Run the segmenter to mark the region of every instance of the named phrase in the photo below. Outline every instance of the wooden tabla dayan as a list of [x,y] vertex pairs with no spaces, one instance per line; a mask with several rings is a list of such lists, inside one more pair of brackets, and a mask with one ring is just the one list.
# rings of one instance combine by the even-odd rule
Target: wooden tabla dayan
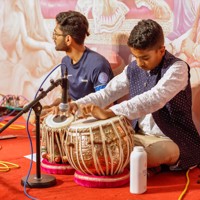
[[[41,152],[43,160],[42,159],[41,165],[41,169],[46,172],[54,174],[73,174],[75,170],[74,169],[67,161],[67,160],[63,146],[65,134],[67,130],[69,125],[74,121],[74,117],[73,116],[67,117],[63,116],[64,117],[62,121],[56,120],[57,116],[51,114],[44,119],[41,128],[42,137],[41,142]],[[62,117],[62,116],[58,116],[59,117],[63,118]]]
[[74,175],[74,179],[77,184],[88,187],[118,187],[125,184],[129,182],[129,172],[126,168],[129,164],[131,151],[132,151],[134,143],[134,131],[129,121],[125,117],[121,116],[117,116],[112,118],[104,120],[98,120],[92,117],[86,119],[82,119],[72,122],[65,133],[64,151],[68,161],[71,165],[76,171]]

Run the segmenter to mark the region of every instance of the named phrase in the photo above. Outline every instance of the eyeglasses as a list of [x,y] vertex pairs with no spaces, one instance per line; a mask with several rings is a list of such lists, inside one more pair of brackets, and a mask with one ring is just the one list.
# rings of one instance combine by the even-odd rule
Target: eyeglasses
[[53,37],[60,36],[66,36],[66,34],[61,34],[57,33],[54,31],[53,33]]

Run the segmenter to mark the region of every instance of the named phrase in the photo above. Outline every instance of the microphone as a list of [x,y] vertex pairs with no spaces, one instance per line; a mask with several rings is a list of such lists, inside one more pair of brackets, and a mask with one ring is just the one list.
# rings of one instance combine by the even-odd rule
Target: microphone
[[68,109],[68,81],[67,77],[68,79],[67,74],[68,76],[67,71],[68,70],[66,70],[64,75],[61,80],[62,93],[62,97],[60,105],[59,103],[59,108],[61,112],[66,112]]
[[[67,70],[66,70],[64,75],[61,79],[60,86],[61,84],[62,90],[62,97],[60,105],[59,103],[59,108],[61,112],[66,112],[68,109],[68,89]],[[54,115],[53,121],[57,123],[61,123],[65,121],[68,118],[64,115],[56,115],[55,117]]]

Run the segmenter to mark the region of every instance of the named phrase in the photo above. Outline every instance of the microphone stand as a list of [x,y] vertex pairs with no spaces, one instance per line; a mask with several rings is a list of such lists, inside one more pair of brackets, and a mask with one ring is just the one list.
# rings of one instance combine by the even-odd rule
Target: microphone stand
[[54,176],[48,175],[45,174],[41,175],[40,156],[40,115],[42,110],[42,106],[39,101],[44,98],[47,94],[49,92],[59,85],[61,84],[61,79],[59,79],[54,82],[54,80],[51,80],[51,86],[45,91],[41,90],[41,91],[40,95],[27,105],[13,118],[6,124],[0,129],[0,133],[4,131],[7,127],[15,121],[23,114],[30,110],[32,107],[35,113],[36,125],[36,175],[30,175],[28,179],[27,181],[27,177],[23,177],[21,181],[21,185],[25,185],[25,183],[27,187],[34,188],[44,188],[53,186],[56,184],[56,180]]

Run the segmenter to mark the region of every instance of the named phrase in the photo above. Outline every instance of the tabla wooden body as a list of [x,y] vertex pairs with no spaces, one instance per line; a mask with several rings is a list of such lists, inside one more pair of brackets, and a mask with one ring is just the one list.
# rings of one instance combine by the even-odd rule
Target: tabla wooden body
[[101,176],[105,176],[116,175],[122,173],[127,165],[129,164],[130,154],[133,148],[134,143],[133,139],[134,131],[130,123],[125,117],[121,116],[117,116],[106,120],[96,120],[95,118],[91,117],[72,122],[65,134],[64,146],[65,154],[67,157],[68,161],[74,169],[84,174]]
[[41,164],[41,168],[45,171],[49,173],[60,174],[73,174],[74,170],[71,166],[67,161],[67,160],[63,146],[65,134],[67,129],[69,125],[74,120],[73,117],[66,118],[66,119],[60,122],[54,121],[56,116],[54,115],[48,115],[44,120],[41,130],[42,134],[41,147],[41,152],[43,160],[42,160]]

